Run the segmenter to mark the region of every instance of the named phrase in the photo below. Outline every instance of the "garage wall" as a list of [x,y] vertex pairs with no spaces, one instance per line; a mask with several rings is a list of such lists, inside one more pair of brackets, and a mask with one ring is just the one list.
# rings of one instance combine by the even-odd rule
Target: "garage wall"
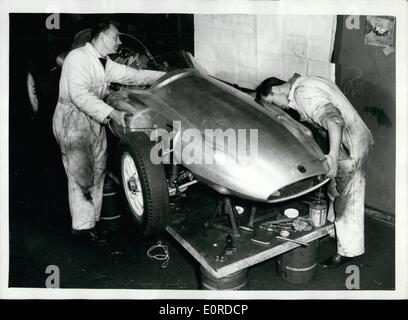
[[318,75],[334,79],[334,65],[330,64],[334,40],[336,24],[336,17],[328,15],[323,16],[265,15],[223,15],[195,15],[194,19],[195,37],[195,56],[207,69],[210,74],[224,80],[244,87],[253,89],[264,79],[271,76],[275,76],[286,80],[296,72],[301,74]]
[[[334,53],[334,61],[336,65],[336,83],[346,95],[370,129],[375,140],[374,148],[369,162],[367,174],[367,187],[366,204],[370,207],[379,210],[392,218],[395,214],[395,154],[396,150],[395,129],[396,110],[395,91],[396,86],[395,71],[395,52],[388,55],[384,54],[383,47],[364,45],[364,37],[366,21],[366,16],[355,16],[359,23],[355,21],[352,30],[347,27],[347,16],[339,16]],[[398,20],[395,25],[398,27]]]

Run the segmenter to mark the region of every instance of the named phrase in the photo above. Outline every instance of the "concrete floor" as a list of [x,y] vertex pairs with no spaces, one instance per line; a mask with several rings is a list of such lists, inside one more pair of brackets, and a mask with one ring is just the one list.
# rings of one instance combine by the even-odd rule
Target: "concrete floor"
[[[10,264],[9,287],[44,287],[47,275],[45,271],[48,265],[57,265],[60,269],[60,287],[65,288],[171,289],[181,289],[196,290],[200,288],[199,273],[199,265],[179,244],[166,233],[156,239],[143,239],[136,234],[135,229],[128,219],[124,218],[120,232],[111,237],[106,246],[100,248],[78,245],[72,238],[70,231],[70,218],[68,208],[64,173],[54,145],[50,142],[45,153],[39,153],[36,146],[27,146],[24,151],[31,155],[23,160],[16,156],[10,170]],[[361,282],[359,287],[363,290],[390,290],[395,288],[394,262],[395,234],[394,228],[371,219],[366,218],[366,254],[352,262],[360,267]],[[308,284],[295,285],[280,279],[276,273],[274,259],[250,267],[248,290],[345,290],[346,275],[344,266],[334,270],[319,270],[317,278]],[[184,198],[179,215],[187,214],[189,219],[193,219],[206,213],[210,214],[216,205],[213,192],[202,186],[195,186],[188,191],[188,198]],[[161,268],[161,262],[148,258],[145,252],[160,240],[169,247],[170,260],[167,268]],[[320,241],[319,260],[323,260],[335,252],[335,241]]]

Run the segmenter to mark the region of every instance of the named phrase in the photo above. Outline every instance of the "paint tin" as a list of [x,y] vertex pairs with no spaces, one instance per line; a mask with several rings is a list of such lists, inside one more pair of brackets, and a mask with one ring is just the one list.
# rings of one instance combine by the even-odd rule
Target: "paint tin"
[[325,200],[321,200],[319,201],[315,201],[311,203],[310,202],[309,211],[309,216],[310,222],[314,227],[318,227],[322,226],[326,223],[327,215],[327,204]]
[[289,218],[297,218],[299,215],[299,211],[297,209],[291,208],[289,208],[284,211],[284,215],[288,217]]

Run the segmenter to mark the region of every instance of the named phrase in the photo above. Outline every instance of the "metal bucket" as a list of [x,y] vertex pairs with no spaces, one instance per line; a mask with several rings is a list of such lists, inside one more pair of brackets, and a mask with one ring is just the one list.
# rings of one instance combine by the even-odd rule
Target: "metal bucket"
[[104,182],[103,199],[100,219],[102,226],[108,230],[113,231],[117,231],[120,229],[121,221],[120,205],[119,204],[118,197],[116,189],[116,186],[111,178],[106,177]]
[[312,281],[316,277],[318,269],[318,240],[310,242],[308,247],[299,247],[281,255],[277,259],[277,268],[278,274],[282,279],[295,284],[299,284],[306,283]]
[[248,269],[244,269],[222,278],[218,278],[218,279],[213,276],[201,266],[201,284],[203,290],[246,290],[248,285]]

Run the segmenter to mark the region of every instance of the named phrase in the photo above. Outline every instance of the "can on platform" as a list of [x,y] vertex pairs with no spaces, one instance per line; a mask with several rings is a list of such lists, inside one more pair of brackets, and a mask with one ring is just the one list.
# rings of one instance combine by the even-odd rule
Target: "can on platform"
[[108,230],[112,231],[116,231],[120,229],[121,221],[120,205],[119,204],[118,197],[115,184],[113,180],[108,176],[105,179],[103,193],[103,199],[100,220],[103,226]]
[[218,279],[212,275],[206,270],[201,266],[200,271],[201,269],[201,284],[203,290],[246,290],[248,285],[248,269],[244,269],[234,273],[225,277],[219,278]]
[[315,201],[311,203],[310,202],[309,211],[309,217],[310,221],[313,226],[317,227],[321,226],[325,224],[327,219],[327,204],[325,200],[321,200],[319,201]]
[[315,278],[317,274],[318,268],[318,241],[316,240],[309,243],[308,247],[299,247],[281,255],[277,259],[277,265],[278,275],[283,279],[289,282],[296,284],[300,284],[309,282]]

